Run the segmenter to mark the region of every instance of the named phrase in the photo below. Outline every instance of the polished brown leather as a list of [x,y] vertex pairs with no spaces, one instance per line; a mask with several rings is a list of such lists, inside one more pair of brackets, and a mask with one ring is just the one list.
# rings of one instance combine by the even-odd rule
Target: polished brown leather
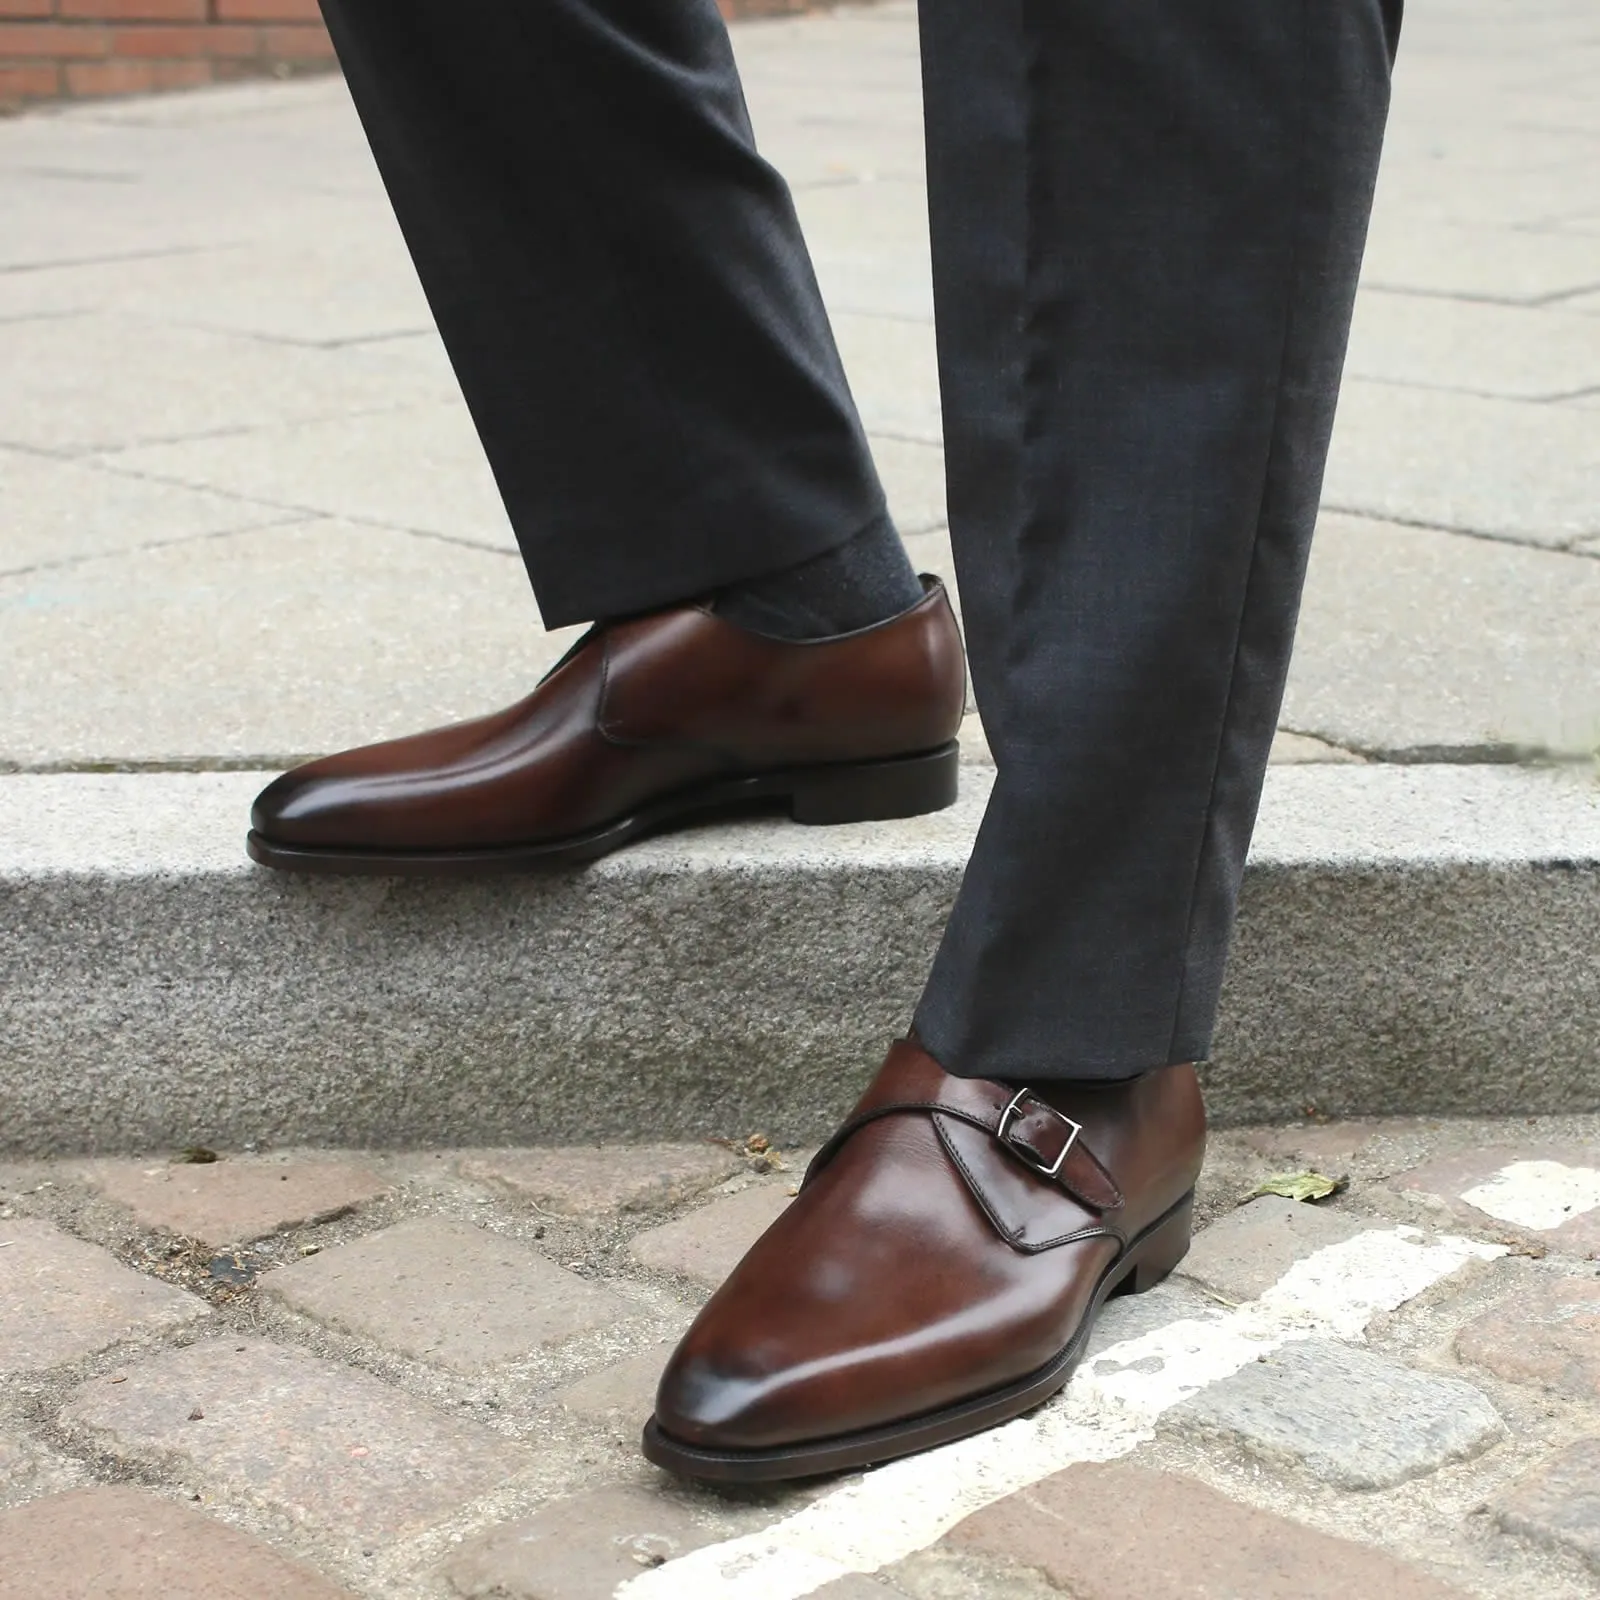
[[[661,1379],[654,1425],[668,1438],[706,1451],[759,1451],[847,1435],[920,1416],[1028,1377],[1070,1346],[1114,1262],[1192,1192],[1204,1154],[1206,1123],[1194,1068],[1169,1066],[1120,1084],[1051,1084],[1024,1095],[996,1137],[1015,1090],[997,1083],[954,1078],[912,1040],[897,1043],[855,1112],[810,1167],[800,1193],[696,1318]],[[1080,1129],[1075,1133],[1047,1108],[1044,1099]],[[1055,1177],[1043,1172],[1065,1154]]]
[[312,761],[275,780],[257,799],[251,825],[264,840],[296,847],[407,851],[484,849],[580,835],[663,795],[713,780],[774,770],[897,758],[937,750],[956,738],[964,709],[965,667],[959,632],[942,584],[925,578],[926,598],[908,612],[860,632],[817,641],[786,641],[747,631],[703,606],[686,606],[595,628],[522,702],[489,717]]

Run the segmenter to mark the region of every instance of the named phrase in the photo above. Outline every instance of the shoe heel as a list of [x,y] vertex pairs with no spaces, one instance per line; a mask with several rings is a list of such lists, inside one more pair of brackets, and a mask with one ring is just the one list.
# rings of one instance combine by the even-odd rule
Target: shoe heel
[[1112,1295],[1139,1294],[1155,1287],[1172,1273],[1189,1250],[1192,1231],[1193,1197],[1192,1192],[1130,1250],[1124,1274],[1112,1291]]
[[796,823],[819,825],[909,817],[945,809],[957,799],[959,776],[959,745],[953,741],[947,747],[924,755],[814,770],[796,778],[791,794],[791,815]]

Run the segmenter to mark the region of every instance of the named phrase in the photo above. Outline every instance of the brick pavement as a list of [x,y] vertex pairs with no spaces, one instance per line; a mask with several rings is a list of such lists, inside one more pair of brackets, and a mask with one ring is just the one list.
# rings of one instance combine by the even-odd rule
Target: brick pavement
[[[1080,1378],[983,1466],[956,1450],[855,1479],[728,1496],[672,1481],[641,1462],[636,1443],[660,1363],[720,1272],[789,1200],[801,1159],[730,1144],[484,1152],[227,1154],[204,1171],[159,1156],[117,1167],[139,1181],[108,1181],[106,1164],[65,1160],[0,1170],[0,1345],[12,1378],[0,1394],[0,1600],[187,1595],[539,1598],[819,1595],[829,1600],[1028,1600],[1059,1593],[1085,1600],[1306,1600],[1383,1593],[1405,1600],[1572,1600],[1600,1593],[1600,1259],[1586,1232],[1600,1118],[1498,1124],[1391,1122],[1217,1134],[1195,1250],[1167,1286],[1107,1310]],[[1318,1206],[1249,1196],[1263,1177],[1311,1157],[1350,1186]],[[279,1226],[219,1255],[216,1242],[255,1230],[261,1210],[239,1203],[265,1171]],[[1193,1378],[1184,1363],[1236,1329],[1262,1344]]]

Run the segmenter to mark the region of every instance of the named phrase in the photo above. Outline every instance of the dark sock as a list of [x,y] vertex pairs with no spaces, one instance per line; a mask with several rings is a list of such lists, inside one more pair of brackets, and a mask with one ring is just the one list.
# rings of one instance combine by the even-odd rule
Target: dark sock
[[732,622],[756,632],[789,639],[814,639],[854,631],[897,615],[918,603],[924,592],[890,517],[885,513],[842,545],[787,569],[732,586],[716,596],[714,609]]
[[1015,1090],[1026,1090],[1048,1100],[1051,1089],[1058,1086],[1064,1089],[1087,1089],[1121,1087],[1133,1082],[1146,1075],[1146,1070],[1117,1077],[1098,1077],[1078,1079],[1037,1079],[1026,1081],[1011,1079],[999,1079],[993,1080]]

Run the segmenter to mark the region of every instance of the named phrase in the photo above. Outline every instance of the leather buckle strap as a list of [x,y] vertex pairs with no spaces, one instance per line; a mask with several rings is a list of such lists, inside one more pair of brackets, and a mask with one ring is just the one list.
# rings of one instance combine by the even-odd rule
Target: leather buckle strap
[[[1058,1178],[1069,1155],[1083,1131],[1083,1126],[1024,1088],[1018,1090],[1004,1108],[994,1134],[997,1142],[1043,1177],[1053,1180]],[[1045,1113],[1045,1128],[1065,1128],[1065,1139],[1058,1139],[1059,1147],[1052,1159],[1048,1142],[1042,1149],[1033,1136],[1018,1137],[1023,1120],[1032,1120],[1035,1111]],[[1023,1112],[1024,1102],[1031,1102],[1033,1110]]]
[[871,1091],[857,1112],[821,1148],[809,1166],[802,1187],[814,1179],[858,1130],[889,1115],[920,1114],[952,1118],[988,1134],[1008,1155],[1044,1181],[1053,1184],[1093,1210],[1103,1213],[1119,1210],[1125,1202],[1117,1184],[1081,1138],[1084,1128],[1026,1088],[1014,1093],[991,1081],[947,1078],[934,1093],[912,1099],[873,1100]]

